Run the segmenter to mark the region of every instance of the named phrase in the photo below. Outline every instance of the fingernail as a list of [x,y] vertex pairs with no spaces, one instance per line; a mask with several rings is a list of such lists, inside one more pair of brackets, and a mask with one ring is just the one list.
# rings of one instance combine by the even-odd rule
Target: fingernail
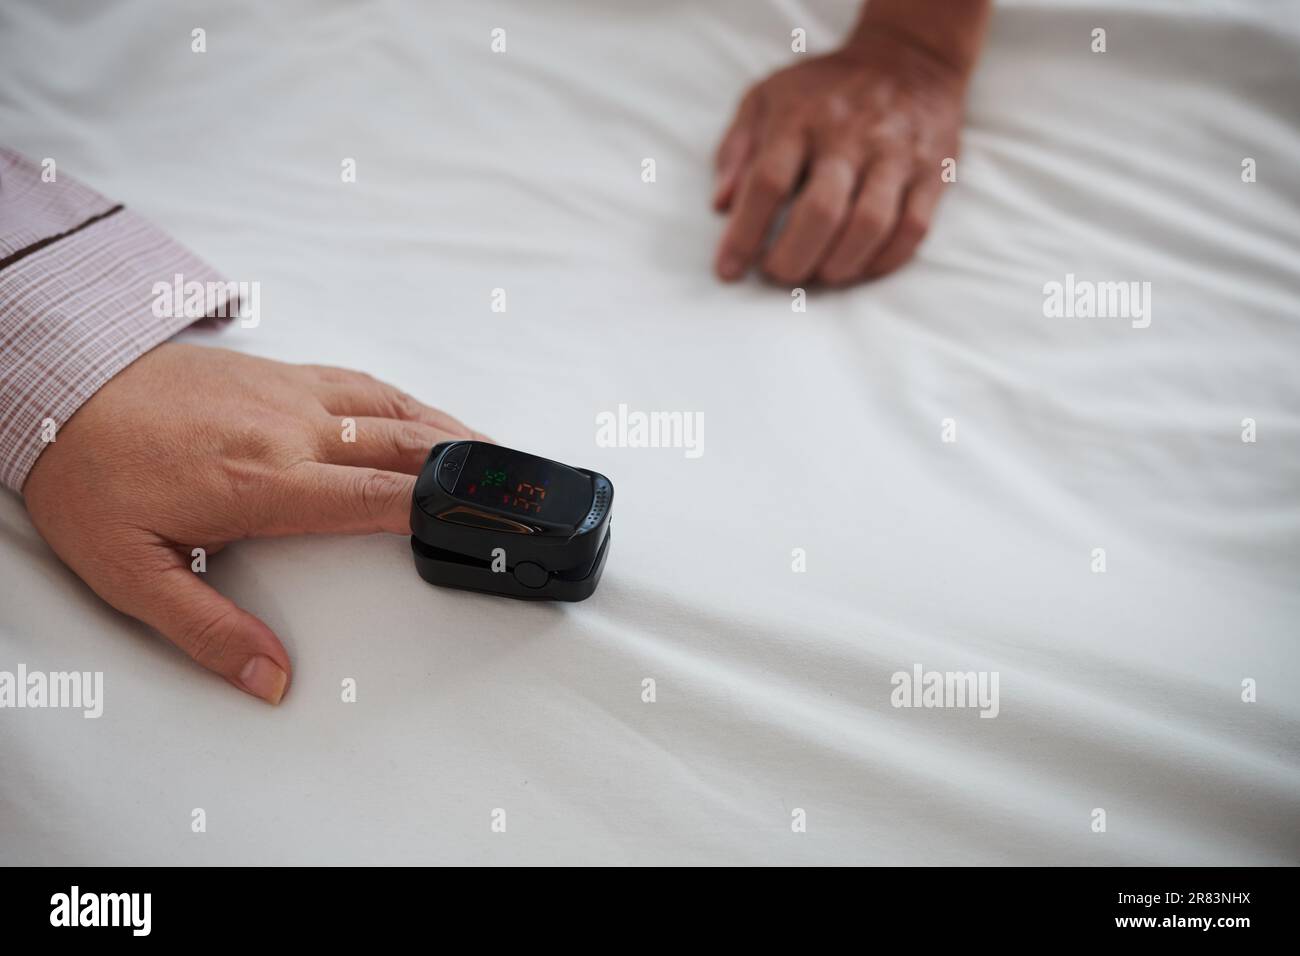
[[735,279],[740,277],[743,271],[743,262],[737,257],[733,255],[727,255],[722,258],[718,267],[720,275],[726,279]]
[[273,661],[267,657],[259,655],[252,657],[246,662],[239,675],[240,683],[246,691],[274,705],[279,703],[283,695],[287,682],[287,674]]

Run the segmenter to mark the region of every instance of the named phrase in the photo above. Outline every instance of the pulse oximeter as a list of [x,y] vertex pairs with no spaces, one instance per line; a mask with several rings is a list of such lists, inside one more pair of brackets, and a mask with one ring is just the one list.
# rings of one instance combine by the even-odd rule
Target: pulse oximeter
[[411,546],[418,573],[432,584],[527,599],[579,601],[591,596],[599,582],[608,553],[613,487],[608,478],[597,473],[480,441],[450,441],[434,446],[416,482],[411,513]]

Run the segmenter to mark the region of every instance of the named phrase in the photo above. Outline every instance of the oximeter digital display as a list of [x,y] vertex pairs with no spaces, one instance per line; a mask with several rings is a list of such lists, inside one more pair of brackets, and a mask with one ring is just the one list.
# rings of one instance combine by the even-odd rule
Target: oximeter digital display
[[597,473],[481,441],[451,441],[434,446],[416,482],[411,514],[411,545],[417,570],[429,583],[528,599],[583,600],[596,590],[607,556],[613,489],[609,479]]

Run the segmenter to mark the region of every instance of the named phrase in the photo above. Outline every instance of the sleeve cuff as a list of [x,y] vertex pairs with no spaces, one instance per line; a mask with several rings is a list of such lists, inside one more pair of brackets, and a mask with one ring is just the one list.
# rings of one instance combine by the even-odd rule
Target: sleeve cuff
[[[0,301],[4,312],[0,332],[0,482],[18,492],[45,445],[52,421],[55,431],[106,382],[141,355],[202,317],[237,314],[235,286],[226,282],[206,264],[145,219],[122,207],[0,269]],[[195,297],[176,302],[170,291],[178,285],[197,291]]]

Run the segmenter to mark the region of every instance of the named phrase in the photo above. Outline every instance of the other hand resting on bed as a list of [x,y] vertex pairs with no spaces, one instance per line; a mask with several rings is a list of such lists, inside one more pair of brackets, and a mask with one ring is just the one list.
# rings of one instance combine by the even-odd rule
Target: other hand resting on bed
[[[725,280],[740,279],[756,262],[775,281],[793,286],[814,279],[837,285],[884,275],[908,261],[925,235],[945,184],[944,174],[957,156],[965,90],[979,51],[990,5],[988,0],[871,0],[851,38],[837,51],[781,70],[748,90],[718,150],[714,207],[731,215],[716,254],[715,271]],[[787,203],[788,215],[769,244],[769,233]]]

